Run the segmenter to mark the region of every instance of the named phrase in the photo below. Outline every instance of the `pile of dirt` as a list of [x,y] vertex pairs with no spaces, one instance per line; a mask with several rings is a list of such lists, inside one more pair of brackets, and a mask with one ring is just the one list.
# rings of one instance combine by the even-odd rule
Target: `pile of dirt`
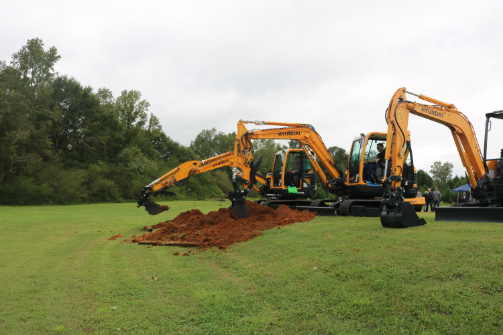
[[144,241],[159,242],[174,242],[193,243],[204,249],[212,247],[216,247],[220,249],[225,249],[230,245],[236,243],[250,240],[257,236],[263,235],[262,231],[277,227],[279,228],[296,222],[303,222],[312,220],[317,214],[306,211],[302,212],[293,210],[284,205],[279,206],[276,210],[259,204],[254,202],[246,201],[250,214],[248,218],[235,220],[231,215],[231,210],[228,208],[224,208],[205,214],[196,209],[182,213],[172,220],[160,223],[151,227],[158,230],[132,239],[132,242],[140,242]]

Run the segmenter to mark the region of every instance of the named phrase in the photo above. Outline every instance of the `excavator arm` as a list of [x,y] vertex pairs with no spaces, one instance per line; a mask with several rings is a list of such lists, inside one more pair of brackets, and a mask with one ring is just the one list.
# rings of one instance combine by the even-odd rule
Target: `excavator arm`
[[[150,200],[150,196],[165,195],[177,195],[174,193],[167,190],[173,186],[180,186],[186,183],[191,176],[227,166],[233,166],[242,167],[242,162],[234,162],[234,152],[228,152],[202,161],[193,160],[185,162],[151,183],[141,190],[141,197],[138,203],[138,207],[145,206],[146,210],[152,215],[158,214],[168,209],[168,206],[162,206]],[[258,174],[255,178],[262,183],[266,182],[265,178]],[[254,186],[254,189],[259,193],[259,189]]]
[[[201,161],[189,161],[179,166],[143,188],[137,207],[144,206],[149,213],[153,215],[158,214],[165,210],[170,209],[166,206],[161,206],[151,201],[149,197],[161,194],[173,195],[174,193],[167,191],[170,187],[184,184],[190,176],[225,166],[231,167],[233,172],[232,181],[234,191],[226,195],[232,202],[232,216],[238,219],[250,216],[244,200],[252,188],[259,191],[255,185],[257,182],[266,183],[266,179],[257,172],[262,159],[254,160],[252,153],[252,140],[265,139],[298,140],[313,166],[320,176],[324,184],[329,184],[328,179],[315,159],[311,158],[311,153],[316,154],[332,178],[331,183],[335,180],[342,180],[342,173],[336,165],[324,144],[320,136],[311,125],[306,124],[264,121],[246,121],[240,120],[238,123],[234,151],[230,152]],[[249,131],[244,124],[251,124],[259,125],[283,126],[283,128],[256,130]]]
[[[479,145],[472,125],[466,116],[453,105],[424,95],[419,95],[406,91],[406,88],[400,88],[393,96],[387,109],[386,120],[388,124],[387,142],[393,144],[387,146],[385,154],[386,164],[391,164],[391,174],[383,178],[383,184],[389,189],[383,198],[383,210],[381,214],[381,223],[387,227],[419,225],[412,221],[420,222],[416,215],[407,219],[399,219],[398,216],[402,215],[401,211],[408,211],[400,204],[401,198],[400,176],[404,168],[405,152],[406,148],[405,144],[408,140],[408,131],[409,115],[413,114],[444,125],[450,130],[463,164],[466,169],[469,180],[474,190],[474,197],[482,198],[486,196],[482,186],[487,177],[486,170]],[[406,99],[406,93],[416,96],[422,100],[432,103],[433,105],[411,102]]]
[[[387,137],[392,140],[392,147],[388,146],[386,149],[385,157],[392,160],[392,170],[391,175],[399,175],[403,168],[405,144],[408,139],[408,129],[409,115],[413,114],[444,125],[450,130],[464,167],[466,168],[469,180],[472,185],[477,185],[477,181],[483,178],[486,173],[480,148],[472,125],[466,116],[453,105],[422,95],[417,95],[410,92],[407,92],[405,88],[401,88],[394,95],[390,103],[387,113],[388,132]],[[416,96],[425,101],[433,103],[435,105],[428,105],[407,101],[405,97],[406,92]]]

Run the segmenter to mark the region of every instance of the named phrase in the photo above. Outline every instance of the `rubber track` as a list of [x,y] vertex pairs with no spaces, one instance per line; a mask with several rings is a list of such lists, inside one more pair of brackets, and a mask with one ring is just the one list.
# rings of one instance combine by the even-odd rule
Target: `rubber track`
[[337,212],[338,216],[350,216],[350,208],[353,203],[356,203],[366,205],[363,203],[374,203],[379,202],[380,204],[380,200],[364,199],[345,199],[341,204]]
[[320,204],[326,201],[323,199],[316,199],[314,200],[313,200],[310,206],[313,207],[319,207]]
[[345,199],[340,205],[339,209],[337,210],[337,214],[340,216],[349,216],[349,209],[351,205],[352,201],[353,200],[347,199]]

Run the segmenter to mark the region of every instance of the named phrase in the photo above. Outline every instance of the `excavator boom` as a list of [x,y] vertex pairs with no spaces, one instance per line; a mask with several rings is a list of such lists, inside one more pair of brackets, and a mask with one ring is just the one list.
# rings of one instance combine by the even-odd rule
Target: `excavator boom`
[[[475,199],[487,201],[500,208],[503,196],[492,190],[499,185],[499,181],[490,178],[473,126],[466,116],[453,105],[424,95],[412,93],[401,87],[393,96],[388,107],[386,118],[388,125],[387,139],[391,144],[386,149],[385,158],[391,166],[391,175],[385,176],[383,183],[388,183],[388,192],[384,195],[382,204],[381,219],[383,226],[388,227],[400,226],[404,227],[420,225],[420,221],[417,217],[408,217],[404,219],[394,220],[404,209],[399,200],[402,191],[399,186],[400,178],[396,178],[404,169],[404,158],[405,144],[408,139],[408,131],[409,115],[412,114],[444,125],[450,130],[459,155],[466,170],[469,181],[472,186],[472,195]],[[408,101],[406,97],[406,93],[416,96],[422,100],[435,104],[430,105]],[[438,209],[441,213],[443,208]]]

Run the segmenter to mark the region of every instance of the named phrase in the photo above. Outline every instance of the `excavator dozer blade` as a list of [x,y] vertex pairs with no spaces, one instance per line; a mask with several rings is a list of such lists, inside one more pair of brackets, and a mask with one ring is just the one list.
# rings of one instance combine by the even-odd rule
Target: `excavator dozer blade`
[[145,200],[142,205],[145,206],[145,210],[151,215],[156,215],[161,213],[164,211],[169,210],[169,207],[167,206],[162,206],[156,203],[149,200]]
[[418,217],[412,204],[403,201],[394,206],[390,208],[383,205],[381,209],[381,222],[383,227],[390,228],[406,228],[424,225],[427,223],[424,219]]
[[465,207],[439,207],[435,209],[435,221],[458,222],[490,222],[503,223],[503,207],[471,207],[467,206]]

